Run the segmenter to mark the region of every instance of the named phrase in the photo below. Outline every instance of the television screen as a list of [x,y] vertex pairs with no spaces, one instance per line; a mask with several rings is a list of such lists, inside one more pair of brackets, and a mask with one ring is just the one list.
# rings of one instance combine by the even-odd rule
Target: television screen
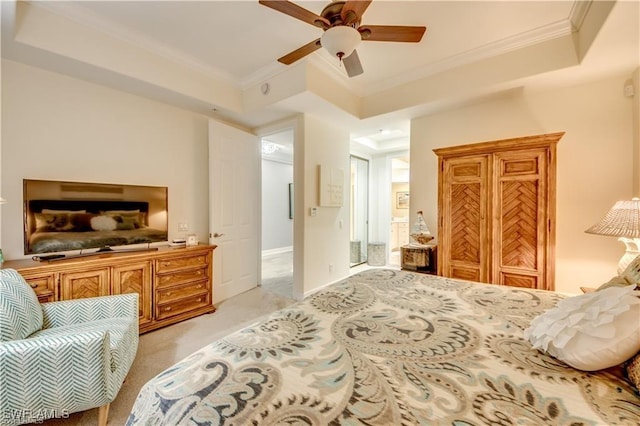
[[149,244],[155,242],[164,242],[168,240],[168,187],[37,180],[25,179],[23,183],[24,217],[24,240],[25,254],[34,254],[122,246],[136,244]]

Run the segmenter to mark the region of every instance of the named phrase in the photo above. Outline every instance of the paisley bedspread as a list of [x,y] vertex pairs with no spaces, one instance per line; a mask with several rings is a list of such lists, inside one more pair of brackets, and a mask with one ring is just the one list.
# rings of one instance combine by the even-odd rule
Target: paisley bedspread
[[278,311],[260,322],[210,344],[152,379],[141,389],[127,423],[131,425],[326,425],[333,424],[362,425],[640,425],[640,400],[618,368],[589,373],[576,370],[530,347],[522,333],[536,315],[554,306],[562,296],[549,292],[468,282],[427,275],[384,269],[372,269],[345,279],[288,308]]

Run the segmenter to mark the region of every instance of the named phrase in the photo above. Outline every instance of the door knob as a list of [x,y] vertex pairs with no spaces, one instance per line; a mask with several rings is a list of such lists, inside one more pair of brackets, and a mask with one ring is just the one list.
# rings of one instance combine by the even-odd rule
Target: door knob
[[215,238],[221,237],[225,234],[220,234],[216,232],[216,233],[213,234],[214,239]]

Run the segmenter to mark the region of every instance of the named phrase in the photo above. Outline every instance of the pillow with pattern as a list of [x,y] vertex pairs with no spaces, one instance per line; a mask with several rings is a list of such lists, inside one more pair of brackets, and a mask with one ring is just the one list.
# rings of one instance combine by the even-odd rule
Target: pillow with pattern
[[632,383],[635,388],[637,394],[640,396],[640,352],[634,356],[628,363],[626,367],[626,371],[628,379]]
[[41,213],[35,213],[34,215],[36,228],[35,232],[68,232],[73,230],[73,225],[70,220],[70,214],[68,213],[47,214]]

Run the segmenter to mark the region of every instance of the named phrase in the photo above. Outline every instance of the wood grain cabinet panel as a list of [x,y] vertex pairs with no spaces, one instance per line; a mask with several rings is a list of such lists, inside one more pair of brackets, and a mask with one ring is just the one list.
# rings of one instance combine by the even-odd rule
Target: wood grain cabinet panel
[[131,264],[121,265],[114,266],[112,270],[112,294],[122,294],[135,293],[139,294],[139,325],[143,328],[152,321],[152,292],[151,269],[152,271],[151,261],[144,261]]
[[512,286],[554,290],[555,208],[556,145],[564,133],[555,133],[445,148],[435,149],[439,162],[438,273],[444,276]]
[[202,314],[214,312],[213,297],[213,252],[216,245],[200,245],[186,248],[163,248],[138,252],[97,253],[87,257],[68,258],[49,262],[36,262],[32,260],[18,260],[5,262],[4,267],[15,269],[21,274],[36,293],[41,303],[115,294],[139,293],[139,329],[141,333],[169,325]]
[[105,296],[110,294],[109,273],[109,268],[100,268],[79,271],[63,272],[60,274],[61,300],[67,300],[91,297]]

